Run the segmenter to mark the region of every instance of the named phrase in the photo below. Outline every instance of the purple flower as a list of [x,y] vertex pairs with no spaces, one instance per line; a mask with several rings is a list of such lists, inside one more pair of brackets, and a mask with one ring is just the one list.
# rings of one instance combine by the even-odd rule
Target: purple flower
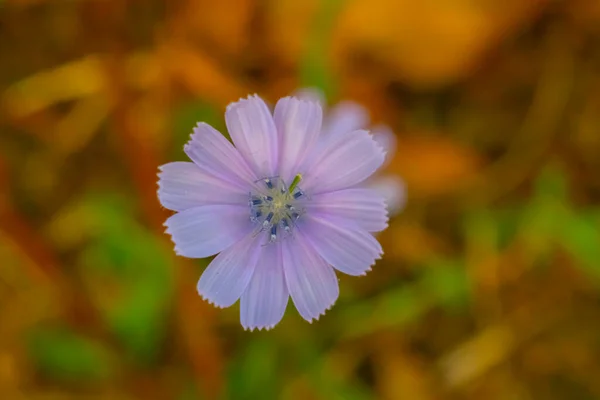
[[[339,103],[326,112],[323,119],[323,126],[322,131],[324,135],[333,134],[342,135],[369,128],[370,120],[368,111],[361,105],[353,101],[344,101]],[[385,198],[388,211],[390,216],[394,216],[402,210],[406,203],[406,189],[403,180],[393,174],[383,175],[375,174],[366,181],[364,185],[378,191]],[[371,127],[372,136],[386,152],[385,165],[394,157],[396,150],[396,137],[388,126],[382,124]],[[305,100],[319,102],[324,109],[326,105],[322,92],[317,89],[305,88],[296,92],[297,97]]]
[[240,298],[241,325],[248,329],[272,328],[282,319],[290,295],[301,316],[309,322],[316,319],[334,304],[339,294],[338,282],[334,269],[350,275],[364,275],[384,252],[372,233],[387,228],[387,214],[384,199],[377,191],[359,186],[384,163],[385,156],[381,147],[367,131],[359,130],[348,136],[340,131],[322,132],[322,110],[319,103],[290,97],[283,98],[277,103],[273,116],[265,103],[256,95],[228,105],[225,115],[226,123],[234,145],[206,123],[199,123],[184,150],[193,162],[173,162],[160,167],[158,196],[163,206],[177,212],[166,221],[166,232],[172,236],[176,253],[185,257],[200,258],[218,254],[203,273],[197,285],[198,294],[217,307],[230,307]]

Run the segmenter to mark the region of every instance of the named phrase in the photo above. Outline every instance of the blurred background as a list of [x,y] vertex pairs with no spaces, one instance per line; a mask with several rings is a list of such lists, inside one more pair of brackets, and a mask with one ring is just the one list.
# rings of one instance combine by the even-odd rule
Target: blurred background
[[[0,0],[0,399],[403,399],[600,400],[600,0],[121,0]],[[197,297],[195,284],[208,261],[177,258],[162,225],[170,213],[157,202],[157,165],[186,158],[182,150],[196,121],[205,121],[224,131],[223,110],[228,103],[255,92],[271,102],[307,86],[322,91],[329,104],[352,99],[368,109],[374,123],[387,124],[396,133],[397,151],[384,173],[404,179],[408,202],[379,238],[387,254],[365,278],[340,276],[341,295],[335,307],[313,325],[302,320],[290,303],[283,321],[270,332],[245,332],[240,325],[238,307],[217,310]]]

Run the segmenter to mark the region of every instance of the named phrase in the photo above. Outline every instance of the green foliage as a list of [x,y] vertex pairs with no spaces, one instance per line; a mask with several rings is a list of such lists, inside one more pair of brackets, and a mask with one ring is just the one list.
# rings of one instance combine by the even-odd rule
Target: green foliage
[[107,349],[100,343],[80,335],[64,327],[39,328],[31,333],[28,339],[28,349],[35,365],[45,376],[62,381],[85,383],[102,381],[111,377],[113,369]]
[[430,262],[423,270],[423,274],[421,283],[424,289],[443,307],[456,312],[464,310],[468,306],[470,299],[470,287],[464,263],[458,260],[448,260],[441,259]]
[[322,3],[319,12],[313,22],[312,36],[309,36],[300,67],[300,87],[307,88],[318,88],[322,90],[326,100],[331,101],[337,94],[336,80],[333,74],[330,63],[331,61],[329,48],[331,43],[327,39],[331,37],[331,31],[341,8],[345,2],[344,0],[334,0]]
[[553,167],[548,167],[542,172],[536,183],[536,192],[531,204],[525,209],[523,225],[525,230],[529,233],[529,239],[534,243],[548,248],[558,246],[566,250],[574,260],[576,265],[596,283],[600,285],[600,222],[596,217],[598,208],[584,209],[577,209],[568,202],[568,188],[564,174],[559,170]]
[[169,257],[157,238],[136,222],[131,209],[123,199],[107,197],[93,197],[86,200],[85,205],[89,210],[92,225],[96,227],[97,236],[88,248],[83,257],[85,268],[84,273],[89,274],[92,280],[102,277],[113,282],[115,292],[124,294],[114,299],[108,298],[109,306],[101,309],[111,329],[132,356],[140,362],[150,362],[157,356],[165,335],[167,313],[173,293],[173,281]]
[[230,385],[230,398],[240,399],[273,398],[278,398],[277,394],[281,390],[280,385],[273,381],[272,377],[277,375],[279,371],[279,362],[278,355],[272,341],[268,339],[267,335],[259,333],[259,336],[249,341],[244,351],[237,358],[237,362],[233,364],[229,373]]
[[563,229],[559,230],[557,237],[558,240],[577,262],[582,271],[592,278],[597,285],[600,285],[600,220],[590,213],[580,213],[576,214],[570,214],[564,221]]
[[215,107],[208,103],[201,101],[193,101],[180,104],[173,112],[171,120],[171,126],[173,138],[171,142],[172,148],[172,156],[177,159],[181,158],[183,145],[188,141],[190,136],[198,122],[204,122],[214,127],[226,136],[228,135],[223,120],[223,113],[220,113]]

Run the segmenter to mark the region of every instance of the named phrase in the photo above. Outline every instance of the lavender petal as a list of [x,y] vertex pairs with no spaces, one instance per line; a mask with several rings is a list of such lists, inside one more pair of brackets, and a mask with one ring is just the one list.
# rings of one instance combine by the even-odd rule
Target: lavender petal
[[208,205],[187,209],[172,216],[165,221],[166,232],[171,235],[175,246],[175,252],[180,255],[192,258],[202,258],[216,254],[239,240],[252,229],[247,206],[221,205]]
[[166,208],[175,211],[182,211],[187,209],[204,205],[215,204],[243,204],[247,198],[247,193],[231,183],[208,174],[192,162],[172,162],[159,167],[158,196],[160,203]]
[[226,122],[228,130],[236,147],[251,167],[258,178],[269,177],[276,175],[278,164],[278,140],[277,133],[271,112],[263,100],[255,95],[231,104],[227,108],[225,115]]
[[195,129],[190,140],[184,147],[184,151],[197,166],[205,173],[230,184],[235,186],[241,190],[248,190],[248,182],[256,181],[256,177],[238,151],[222,134],[207,124],[203,123],[199,123]]
[[246,329],[271,329],[283,318],[288,301],[289,295],[286,284],[283,269],[281,254],[281,246],[277,244],[264,247],[259,258],[251,280],[241,297],[240,302],[240,318],[242,326]]
[[400,212],[405,207],[407,199],[406,187],[403,181],[398,177],[394,175],[385,175],[381,176],[378,176],[368,181],[366,185],[371,189],[376,191],[384,198],[387,205],[388,212],[390,216],[394,216]]
[[304,224],[304,230],[307,234],[306,235],[312,245],[324,260],[338,270],[349,275],[363,275],[370,270],[376,259],[379,259],[383,253],[381,246],[371,234],[362,230],[357,229],[353,230],[340,227],[325,216],[319,215],[311,215]]
[[232,305],[241,297],[249,283],[255,270],[260,254],[261,247],[259,243],[259,238],[252,235],[246,235],[243,239],[233,245],[222,252],[211,262],[198,281],[197,288],[198,293],[206,300],[218,307],[228,307]]
[[371,129],[372,134],[374,139],[382,148],[386,152],[385,157],[384,166],[388,164],[392,160],[395,155],[397,146],[397,142],[396,137],[393,132],[388,126],[384,125],[377,125]]
[[350,133],[350,132],[365,128],[369,123],[369,113],[364,107],[359,104],[352,101],[343,101],[330,109],[324,121],[323,128],[323,135],[326,136],[331,135],[335,136],[340,135],[342,136]]
[[388,221],[385,200],[378,192],[370,189],[353,188],[314,195],[306,206],[306,210],[311,214],[317,214],[326,215],[329,219],[334,221],[341,227],[352,229],[360,229],[369,232],[376,232],[384,230],[387,226]]
[[276,128],[279,135],[279,144],[280,148],[279,157],[279,175],[286,181],[290,182],[296,172],[298,167],[310,152],[320,133],[322,120],[322,110],[320,105],[315,102],[306,101],[291,97],[287,97],[281,99],[276,105],[274,113],[274,119]]
[[353,186],[363,181],[373,174],[382,164],[384,160],[384,152],[367,131],[356,131],[346,135],[339,135],[320,146],[312,157],[304,165],[305,172],[303,183],[303,189],[315,194],[333,191]]
[[304,238],[299,230],[293,240],[283,240],[282,245],[282,257],[286,283],[295,306],[302,317],[310,322],[316,319],[334,304],[339,295],[339,288],[337,278],[333,269],[315,250]]

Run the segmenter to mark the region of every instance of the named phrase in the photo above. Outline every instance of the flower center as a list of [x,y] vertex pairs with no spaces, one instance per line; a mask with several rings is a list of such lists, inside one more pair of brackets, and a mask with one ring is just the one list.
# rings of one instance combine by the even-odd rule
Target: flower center
[[289,187],[279,177],[265,178],[259,181],[262,188],[253,193],[249,194],[250,220],[255,223],[258,229],[257,233],[265,231],[269,233],[269,244],[276,241],[291,234],[294,226],[304,212],[301,206],[301,201],[305,196],[305,194],[298,185],[301,178],[298,174]]

